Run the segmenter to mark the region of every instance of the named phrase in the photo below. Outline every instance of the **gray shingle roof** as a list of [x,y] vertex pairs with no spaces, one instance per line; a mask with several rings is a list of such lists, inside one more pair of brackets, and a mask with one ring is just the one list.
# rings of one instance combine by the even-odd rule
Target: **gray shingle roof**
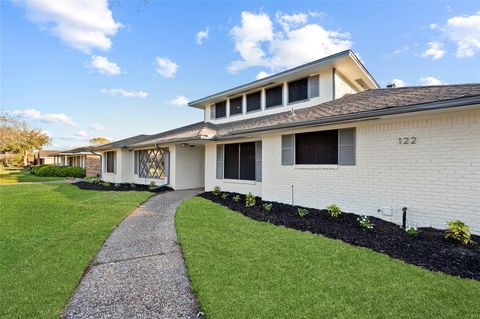
[[198,122],[172,130],[152,135],[140,135],[94,148],[98,150],[122,147],[138,147],[150,145],[201,139],[201,135],[209,135],[215,139],[226,138],[247,132],[271,130],[281,127],[293,127],[311,124],[316,121],[322,121],[326,123],[332,123],[344,120],[347,115],[350,120],[359,119],[375,115],[375,112],[387,111],[391,114],[397,114],[407,112],[421,111],[431,103],[443,103],[447,107],[472,104],[472,101],[463,101],[463,99],[475,98],[475,103],[480,103],[480,84],[453,85],[373,89],[350,95],[328,102],[305,108],[295,110],[294,115],[289,111],[221,124]]

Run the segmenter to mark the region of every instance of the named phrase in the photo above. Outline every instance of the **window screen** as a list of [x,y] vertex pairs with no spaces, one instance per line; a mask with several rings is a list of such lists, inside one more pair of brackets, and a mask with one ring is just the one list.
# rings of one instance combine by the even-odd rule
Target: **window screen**
[[295,137],[295,148],[296,164],[338,164],[338,130],[330,130],[326,131],[312,132],[297,134]]
[[113,151],[109,152],[107,152],[105,153],[106,161],[106,172],[109,173],[115,173],[115,152]]
[[230,99],[230,115],[241,114],[242,112],[243,97],[237,97],[239,98]]
[[226,101],[224,101],[215,104],[215,118],[219,118],[226,117]]
[[225,151],[224,160],[224,178],[231,179],[250,180],[254,181],[256,176],[255,169],[256,158],[255,157],[255,142],[247,142],[249,143],[226,144],[224,147]]
[[255,92],[257,93],[252,93],[247,95],[246,97],[247,101],[247,112],[249,112],[259,110],[261,109],[261,92]]
[[319,95],[319,75],[309,76],[309,98],[318,97]]
[[307,99],[308,97],[308,78],[304,78],[296,81],[290,82],[288,84],[288,102],[290,103]]
[[224,178],[229,179],[239,179],[239,144],[226,144],[225,146],[224,167]]
[[267,89],[266,90],[266,108],[268,108],[282,105],[283,103],[283,96],[282,98],[283,92],[283,85]]

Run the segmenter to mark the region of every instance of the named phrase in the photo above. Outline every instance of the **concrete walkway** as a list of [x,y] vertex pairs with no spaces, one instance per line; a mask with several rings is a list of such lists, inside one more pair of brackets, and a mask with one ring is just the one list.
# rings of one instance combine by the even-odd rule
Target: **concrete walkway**
[[200,190],[183,190],[164,193],[154,196],[137,209],[118,226],[107,240],[97,256],[92,266],[84,276],[64,312],[64,318],[195,318],[199,310],[188,279],[181,250],[177,242],[174,218],[176,209],[182,201],[201,192]]

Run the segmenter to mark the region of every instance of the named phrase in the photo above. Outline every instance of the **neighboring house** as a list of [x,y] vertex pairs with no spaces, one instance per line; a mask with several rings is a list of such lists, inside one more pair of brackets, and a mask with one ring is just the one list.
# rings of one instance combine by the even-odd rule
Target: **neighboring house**
[[53,154],[60,152],[57,150],[35,150],[33,153],[34,158],[33,163],[35,165],[41,165],[54,164],[54,158]]
[[480,233],[480,84],[453,85],[381,89],[353,52],[349,50],[280,73],[191,102],[189,106],[204,109],[204,121],[155,135],[141,135],[95,148],[104,156],[102,179],[116,183],[125,182],[168,184],[175,189],[202,187],[211,191],[215,185],[226,191],[255,194],[266,200],[324,209],[328,204],[338,204],[344,211],[371,215],[401,224],[402,207],[408,208],[408,224],[418,226],[445,227],[448,220],[459,219],[470,225],[474,233]]
[[70,150],[58,152],[53,154],[54,158],[54,164],[60,166],[75,166],[79,167],[84,168],[87,176],[101,176],[101,157],[99,154],[95,154],[91,152],[92,146],[88,146]]

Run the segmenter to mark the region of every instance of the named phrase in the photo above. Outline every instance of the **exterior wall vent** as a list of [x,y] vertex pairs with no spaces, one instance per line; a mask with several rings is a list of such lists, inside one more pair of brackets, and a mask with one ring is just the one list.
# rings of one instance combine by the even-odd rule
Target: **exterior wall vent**
[[367,88],[368,90],[368,87],[366,83],[365,83],[363,79],[360,78],[355,80],[360,86],[361,87],[366,90]]

